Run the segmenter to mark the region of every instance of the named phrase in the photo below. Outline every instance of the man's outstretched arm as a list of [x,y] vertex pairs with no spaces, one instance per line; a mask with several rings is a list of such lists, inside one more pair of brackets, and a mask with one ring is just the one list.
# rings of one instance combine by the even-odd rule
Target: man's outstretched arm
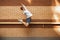
[[21,3],[22,7],[26,10],[27,9],[25,5]]
[[55,0],[56,5],[59,6],[60,5],[58,1],[59,0]]

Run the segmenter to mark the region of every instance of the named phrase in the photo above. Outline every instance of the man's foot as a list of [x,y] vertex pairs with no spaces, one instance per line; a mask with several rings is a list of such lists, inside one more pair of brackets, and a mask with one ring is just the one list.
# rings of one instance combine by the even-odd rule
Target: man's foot
[[21,19],[17,20],[22,23],[24,21]]

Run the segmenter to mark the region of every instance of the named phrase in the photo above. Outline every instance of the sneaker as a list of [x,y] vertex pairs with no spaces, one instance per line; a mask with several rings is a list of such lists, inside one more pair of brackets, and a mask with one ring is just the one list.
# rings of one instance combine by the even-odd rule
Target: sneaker
[[18,21],[22,23],[24,21],[22,19],[18,20]]
[[23,20],[21,19],[18,21],[23,22]]

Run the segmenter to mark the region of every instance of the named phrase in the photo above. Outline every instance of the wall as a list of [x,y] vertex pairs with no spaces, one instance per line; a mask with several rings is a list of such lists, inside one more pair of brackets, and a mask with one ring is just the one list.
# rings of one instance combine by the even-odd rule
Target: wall
[[[22,17],[23,19],[25,19],[25,15],[22,14],[22,11],[20,10],[20,7],[21,5],[20,5],[20,2],[24,3],[25,5],[27,5],[28,10],[31,11],[33,15],[33,17],[32,17],[32,21],[33,19],[35,20],[35,19],[38,19],[40,21],[42,19],[44,20],[46,19],[47,22],[49,22],[49,21],[47,21],[47,20],[52,20],[52,19],[55,19],[53,18],[53,12],[52,12],[52,8],[51,7],[52,6],[52,0],[32,0],[32,3],[30,4],[24,0],[22,1],[22,0],[0,0],[0,23],[3,20],[4,21],[5,20],[6,21],[12,20],[12,21],[19,18]],[[56,32],[56,30],[54,30],[54,26],[60,26],[60,25],[54,25],[52,24],[51,26],[49,23],[48,25],[43,25],[43,24],[40,24],[40,25],[38,24],[38,25],[34,25],[32,24],[29,26],[30,28],[25,28],[25,26],[23,24],[22,25],[18,25],[16,24],[16,25],[12,25],[10,24],[10,25],[6,25],[4,24],[2,25],[2,24],[0,24],[0,40],[60,40],[60,33],[59,34]],[[53,3],[54,3],[54,0],[53,0]],[[54,7],[54,4],[53,4]],[[12,20],[12,19],[14,19]],[[57,29],[57,28],[56,29]]]

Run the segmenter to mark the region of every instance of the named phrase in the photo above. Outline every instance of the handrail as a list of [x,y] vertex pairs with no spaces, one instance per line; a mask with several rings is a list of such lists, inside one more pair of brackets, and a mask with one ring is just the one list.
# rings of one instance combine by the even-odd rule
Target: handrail
[[[60,24],[60,22],[32,22],[29,24]],[[23,24],[20,22],[0,22],[0,24]]]

